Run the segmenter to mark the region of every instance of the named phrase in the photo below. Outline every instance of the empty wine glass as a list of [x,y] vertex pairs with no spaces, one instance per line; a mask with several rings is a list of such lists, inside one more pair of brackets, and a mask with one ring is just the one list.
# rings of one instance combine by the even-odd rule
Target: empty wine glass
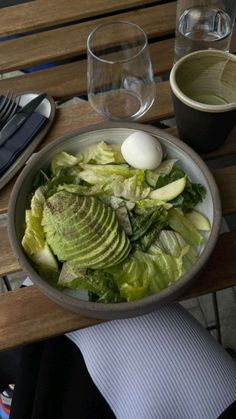
[[134,23],[118,21],[101,25],[93,30],[88,37],[87,46],[87,65],[88,98],[92,107],[100,114],[107,119],[116,120],[134,120],[141,117],[152,105],[155,97],[156,91],[148,44],[147,36],[143,30]]

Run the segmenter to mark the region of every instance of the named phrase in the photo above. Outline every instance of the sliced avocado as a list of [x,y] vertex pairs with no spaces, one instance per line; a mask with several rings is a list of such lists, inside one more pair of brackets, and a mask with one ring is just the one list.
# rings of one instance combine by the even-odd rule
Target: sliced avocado
[[[85,226],[80,223],[77,211],[75,211],[75,214],[59,226],[56,231],[51,224],[48,227],[44,226],[44,229],[47,235],[48,240],[50,240],[50,237],[55,237],[56,233],[60,239],[61,247],[68,246],[72,246],[76,243],[80,243],[80,246],[83,246],[82,240],[86,240],[85,239],[82,234]],[[105,212],[105,207],[99,205],[93,215],[94,219],[91,216],[90,218],[88,226],[92,226],[95,225],[96,220],[99,220],[99,222],[104,222],[108,219],[106,210]],[[86,231],[90,228],[88,227]]]
[[102,253],[100,248],[99,252],[95,251],[85,255],[83,255],[78,258],[72,259],[81,267],[90,267],[94,269],[97,267],[97,264],[101,264],[101,268],[106,266],[106,262],[110,260],[113,256],[114,252],[116,255],[117,249],[119,249],[120,242],[123,241],[123,237],[118,230],[117,231],[110,245],[106,243],[108,242],[104,242],[102,248],[103,246],[103,249]]
[[[111,240],[118,229],[118,225],[117,221],[115,217],[115,213],[110,208],[103,205],[100,207],[104,210],[106,207],[107,209],[105,214],[106,218],[104,217],[96,223],[96,220],[92,221],[94,222],[87,225],[86,236],[81,236],[79,229],[75,228],[75,226],[71,226],[71,233],[69,234],[68,230],[64,229],[63,234],[55,232],[51,236],[49,232],[47,235],[47,239],[58,256],[59,260],[70,260],[79,256],[86,255],[95,248],[100,252],[100,247],[104,245],[104,235],[100,233],[104,227],[104,225],[107,226],[105,231],[107,239],[108,245]],[[91,238],[91,230],[93,232],[92,241]],[[98,224],[101,222],[101,226]],[[67,240],[69,236],[70,240]]]
[[108,255],[108,257],[101,262],[96,264],[96,265],[97,266],[92,268],[100,269],[104,269],[105,266],[107,268],[118,264],[128,256],[131,250],[131,245],[124,232],[122,232],[121,235],[121,239],[119,245],[119,246],[113,254],[114,255]]
[[[76,259],[79,257],[80,259],[95,258],[101,254],[101,246],[103,246],[105,252],[104,244],[104,240],[101,238],[97,241],[91,241],[91,237],[90,236],[90,241],[85,244],[82,247],[74,246],[74,248],[69,249],[65,249],[64,256],[65,254],[65,260],[69,260]],[[112,245],[115,239],[119,241],[119,235],[117,230],[112,230],[106,239],[106,247],[108,247]]]
[[[57,230],[61,231],[64,225],[68,225],[70,224],[68,220],[77,212],[79,208],[87,214],[94,202],[94,200],[88,201],[86,197],[80,197],[74,194],[62,191],[55,194],[50,197],[46,202],[45,207],[43,213],[42,224],[44,228],[44,231]],[[64,202],[60,210],[58,210],[59,206],[58,200]],[[73,196],[73,200],[71,199],[71,195]],[[68,206],[66,208],[66,201]],[[69,195],[69,199],[67,200],[68,195]]]
[[[48,243],[59,260],[64,261],[73,260],[74,264],[81,268],[92,268],[110,266],[113,262],[116,263],[129,252],[131,247],[125,233],[120,231],[118,222],[116,218],[115,213],[110,207],[93,197],[83,197],[74,195],[71,193],[62,191],[53,195],[47,200],[45,209],[43,212],[43,225]],[[64,204],[59,204],[62,199]],[[68,202],[68,209],[65,203]]]

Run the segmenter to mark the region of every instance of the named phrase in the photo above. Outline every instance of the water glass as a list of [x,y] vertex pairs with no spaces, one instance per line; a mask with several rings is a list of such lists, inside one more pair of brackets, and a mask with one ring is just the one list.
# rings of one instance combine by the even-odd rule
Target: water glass
[[115,120],[135,120],[143,115],[152,106],[156,93],[156,91],[151,61],[149,51],[147,35],[140,27],[133,23],[127,22],[117,21],[101,25],[93,30],[89,36],[87,42],[87,68],[88,98],[91,105],[94,109],[106,119]]
[[216,49],[224,51],[229,51],[232,33],[236,12],[236,0],[177,0],[176,25],[175,52],[175,61],[176,61],[183,56],[194,51],[208,49]]

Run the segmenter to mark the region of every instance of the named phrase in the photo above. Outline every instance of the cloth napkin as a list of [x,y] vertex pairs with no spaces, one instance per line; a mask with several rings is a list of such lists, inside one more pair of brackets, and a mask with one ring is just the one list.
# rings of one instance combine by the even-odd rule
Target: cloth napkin
[[0,147],[0,177],[5,173],[32,141],[40,130],[47,122],[48,118],[41,114],[36,112],[34,112],[18,130]]
[[[65,335],[75,343],[82,353],[88,370],[93,381],[111,408],[117,419],[216,419],[232,404],[236,401],[236,363],[225,350],[195,318],[178,303],[170,303],[149,314],[134,318],[115,320],[69,333]],[[32,281],[28,278],[22,283],[26,286],[32,285]]]
[[216,340],[178,303],[173,303],[162,307],[158,310],[143,316],[123,320],[116,320],[66,334],[79,348],[83,355],[88,371],[95,384],[112,409],[117,419],[165,419],[169,418],[182,419],[217,419],[236,399],[236,363]]

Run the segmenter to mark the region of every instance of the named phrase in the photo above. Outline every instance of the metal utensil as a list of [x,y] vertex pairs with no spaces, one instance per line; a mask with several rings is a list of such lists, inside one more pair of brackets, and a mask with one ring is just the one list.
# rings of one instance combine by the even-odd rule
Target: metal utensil
[[8,92],[4,98],[2,100],[0,106],[0,130],[4,125],[15,113],[19,104],[20,98],[20,96],[17,96],[10,92],[11,93]]
[[33,113],[41,103],[47,95],[47,94],[44,93],[37,96],[29,102],[12,116],[4,126],[0,132],[0,146],[2,146],[10,136],[14,134]]

